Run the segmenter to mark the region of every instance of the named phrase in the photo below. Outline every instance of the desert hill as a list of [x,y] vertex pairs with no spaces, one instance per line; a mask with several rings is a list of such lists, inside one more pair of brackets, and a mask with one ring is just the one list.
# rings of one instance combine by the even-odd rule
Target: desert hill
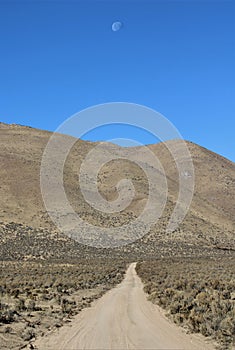
[[[174,161],[166,146],[162,143],[148,146],[161,162],[165,172],[169,191],[166,208],[158,223],[152,227],[149,234],[129,246],[122,248],[126,251],[133,249],[139,253],[144,245],[145,250],[154,254],[160,247],[164,247],[164,251],[170,253],[174,246],[187,251],[191,247],[207,249],[223,249],[227,251],[235,248],[234,238],[235,222],[235,164],[228,160],[208,150],[190,142],[186,142],[193,160],[195,175],[195,190],[193,200],[186,218],[175,232],[169,235],[165,235],[165,228],[176,202],[179,186],[177,169]],[[1,240],[4,236],[4,244],[8,246],[11,234],[6,228],[8,224],[25,227],[34,232],[36,236],[44,230],[50,234],[57,235],[58,231],[48,215],[43,202],[40,187],[40,166],[43,153],[51,134],[50,132],[17,125],[9,125],[0,123],[0,208]],[[131,179],[135,189],[135,197],[129,206],[120,213],[104,214],[92,208],[84,201],[83,196],[78,186],[78,172],[84,158],[94,146],[93,142],[76,141],[65,163],[64,179],[66,194],[74,210],[84,219],[98,226],[118,226],[129,222],[140,214],[148,198],[148,182],[143,170],[135,164],[125,160],[112,161],[104,165],[98,176],[98,185],[100,193],[109,201],[117,198],[116,184],[125,177]],[[104,144],[104,152],[110,152],[110,145],[106,149]],[[138,159],[138,146],[134,152]],[[94,170],[92,168],[88,170],[92,174]],[[62,235],[66,242],[70,240]],[[70,136],[61,136],[66,139]],[[159,197],[162,192],[159,188]],[[127,148],[125,152],[131,152]],[[149,160],[140,160],[146,162]]]

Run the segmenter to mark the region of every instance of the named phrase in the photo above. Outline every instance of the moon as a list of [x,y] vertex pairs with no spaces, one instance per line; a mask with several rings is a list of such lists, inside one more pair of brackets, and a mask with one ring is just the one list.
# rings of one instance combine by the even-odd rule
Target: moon
[[121,29],[123,25],[122,22],[118,21],[114,21],[116,22],[113,22],[112,26],[112,30],[115,32],[120,30]]

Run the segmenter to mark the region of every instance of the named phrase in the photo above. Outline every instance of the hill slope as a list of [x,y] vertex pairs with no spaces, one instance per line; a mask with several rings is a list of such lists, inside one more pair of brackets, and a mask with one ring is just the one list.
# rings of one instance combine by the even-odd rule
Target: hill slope
[[[144,245],[145,250],[154,254],[162,245],[169,253],[175,244],[177,250],[185,245],[208,248],[235,249],[234,239],[235,221],[235,164],[226,159],[195,144],[187,142],[195,168],[195,191],[192,203],[186,218],[173,235],[165,235],[165,228],[174,207],[177,197],[179,184],[175,163],[167,148],[164,144],[151,145],[149,148],[161,162],[166,174],[169,191],[167,205],[162,217],[146,236],[129,246],[139,253]],[[51,135],[49,132],[17,125],[7,125],[0,122],[0,220],[4,228],[6,223],[12,222],[29,226],[33,229],[45,229],[55,233],[57,229],[50,219],[44,206],[40,189],[40,168],[43,152]],[[108,200],[115,200],[117,196],[116,184],[125,177],[131,179],[135,188],[135,197],[129,206],[119,214],[115,213],[104,215],[90,207],[84,200],[78,184],[78,172],[84,158],[93,147],[94,143],[77,140],[71,151],[65,164],[64,177],[66,194],[73,208],[81,217],[98,226],[117,226],[130,221],[141,213],[148,197],[148,183],[144,172],[135,164],[124,160],[112,161],[108,163],[101,169],[98,179],[98,187],[104,198]],[[138,158],[138,147],[135,152]],[[92,174],[94,169],[89,169]],[[2,236],[6,230],[2,230]],[[108,153],[110,148],[106,148]]]

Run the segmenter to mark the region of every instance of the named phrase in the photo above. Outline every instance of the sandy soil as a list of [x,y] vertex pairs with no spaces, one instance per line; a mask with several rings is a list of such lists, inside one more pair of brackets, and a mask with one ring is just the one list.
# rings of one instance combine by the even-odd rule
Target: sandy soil
[[78,315],[74,319],[71,323],[48,335],[37,340],[35,344],[39,350],[52,350],[56,349],[60,350],[85,349],[146,349],[164,349],[211,350],[216,348],[201,336],[185,334],[184,330],[171,323],[164,315],[161,309],[147,300],[146,295],[143,291],[143,285],[135,270],[135,262],[129,266],[126,276],[122,283],[107,293],[100,299],[92,304],[90,308],[84,310]]

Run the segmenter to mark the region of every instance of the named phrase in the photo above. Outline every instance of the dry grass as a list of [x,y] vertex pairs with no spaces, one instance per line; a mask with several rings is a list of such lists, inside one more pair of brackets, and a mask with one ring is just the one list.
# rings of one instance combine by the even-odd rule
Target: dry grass
[[187,328],[191,332],[201,333],[214,339],[225,349],[230,349],[235,343],[235,276],[234,272],[235,258],[230,258],[210,259],[206,258],[198,259],[186,259],[182,258],[176,259],[159,259],[138,263],[137,268],[137,272],[145,284],[145,290],[148,294],[150,300],[167,310],[167,315],[176,323]]

